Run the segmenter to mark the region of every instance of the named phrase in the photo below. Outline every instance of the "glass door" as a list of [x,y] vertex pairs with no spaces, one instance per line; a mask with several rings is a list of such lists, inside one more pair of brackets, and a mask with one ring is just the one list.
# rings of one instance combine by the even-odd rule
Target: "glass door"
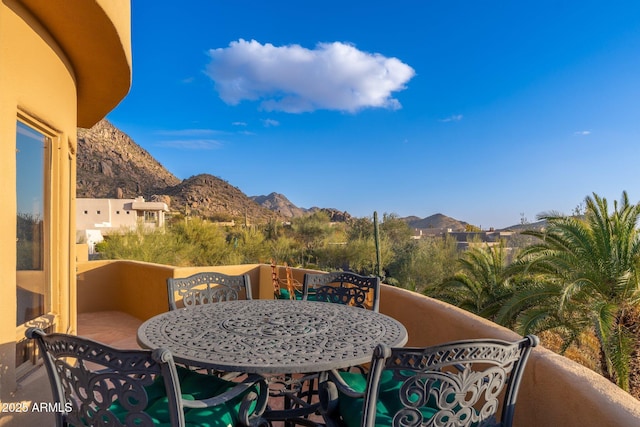
[[[16,168],[17,222],[16,251],[17,255],[16,276],[16,291],[17,305],[16,325],[24,327],[32,325],[36,325],[44,328],[48,326],[45,320],[37,321],[50,311],[50,297],[47,260],[48,232],[48,171],[51,138],[18,120],[16,136]],[[16,367],[34,362],[34,352],[27,341],[23,340],[16,343]]]

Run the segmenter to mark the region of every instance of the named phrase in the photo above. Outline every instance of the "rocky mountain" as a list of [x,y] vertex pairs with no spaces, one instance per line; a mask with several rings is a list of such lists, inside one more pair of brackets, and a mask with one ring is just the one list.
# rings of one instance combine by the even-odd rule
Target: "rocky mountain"
[[[243,221],[247,219],[254,224],[275,219],[282,220],[321,211],[326,212],[334,223],[351,220],[350,213],[335,209],[313,207],[308,209],[297,207],[283,195],[275,192],[265,196],[247,196],[240,190],[220,178],[206,174],[195,175],[183,181],[174,176],[147,152],[129,137],[105,119],[89,129],[78,128],[77,171],[77,198],[133,198],[141,196],[150,201],[160,200],[166,203],[174,213],[194,215],[225,221],[232,220]],[[450,229],[463,232],[467,223],[439,214],[423,218],[412,216],[403,218],[412,228],[427,230]]]
[[166,188],[165,192],[185,214],[194,215],[226,221],[245,217],[254,223],[264,223],[271,219],[283,218],[282,216],[260,205],[245,195],[242,191],[219,178],[208,174],[201,174],[189,178],[175,186]]
[[253,223],[266,221],[272,218],[283,218],[279,214],[261,206],[252,200],[237,188],[212,175],[197,175],[182,181],[169,172],[145,150],[105,119],[89,129],[78,128],[77,171],[77,198],[134,198],[142,195],[146,200],[159,200],[167,203],[173,212],[223,220],[248,220]]
[[293,218],[311,214],[317,211],[321,211],[327,214],[332,222],[345,222],[351,219],[349,212],[344,212],[337,209],[329,208],[320,208],[316,206],[308,209],[298,207],[289,201],[285,195],[276,192],[265,195],[267,196],[251,196],[251,199],[260,205],[287,218]]
[[314,207],[307,209],[298,207],[288,200],[284,195],[274,192],[273,192],[268,195],[252,196],[250,198],[260,205],[287,218],[292,218],[310,214],[319,211],[325,212],[329,217],[332,222],[345,222],[352,218],[348,212],[330,208],[324,208]]
[[168,171],[145,150],[106,120],[102,120],[89,129],[78,128],[77,167],[77,186],[76,195],[80,198],[133,198],[140,196],[150,199],[152,195],[162,193],[164,188],[179,184],[180,180]]
[[273,192],[267,195],[253,196],[249,197],[258,204],[287,218],[299,217],[308,213],[307,209],[297,207],[283,195],[275,192]]

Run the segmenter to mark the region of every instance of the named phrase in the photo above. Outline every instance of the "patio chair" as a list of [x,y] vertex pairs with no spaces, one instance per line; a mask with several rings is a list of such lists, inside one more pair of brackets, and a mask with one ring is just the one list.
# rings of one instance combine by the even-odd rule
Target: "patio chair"
[[55,412],[56,426],[143,426],[162,425],[199,427],[212,426],[249,425],[257,423],[266,407],[268,391],[267,385],[263,378],[255,375],[238,382],[231,382],[176,367],[170,352],[166,349],[144,350],[119,350],[92,340],[62,333],[45,334],[40,328],[29,328],[26,333],[27,338],[34,339],[43,358],[52,389],[54,402],[62,410]]
[[516,342],[488,339],[458,341],[425,348],[392,348],[382,345],[377,346],[373,355],[371,368],[367,377],[349,372],[329,372],[329,380],[321,383],[320,392],[322,411],[328,426],[399,426],[414,425],[418,426],[495,427],[511,427],[519,387],[526,362],[531,350],[539,341],[536,336],[530,335]]
[[[303,280],[302,300],[310,300],[324,302],[345,304],[372,310],[378,313],[379,309],[380,279],[376,276],[364,276],[349,272],[334,272],[330,273],[306,273]],[[300,383],[299,399],[306,400],[309,404],[318,393],[317,383],[320,373],[313,375],[307,375]],[[356,371],[363,375],[366,370],[365,366],[355,366],[350,368],[344,368],[345,371]]]
[[349,272],[333,272],[331,273],[309,273],[305,274],[303,282],[303,300],[312,300],[336,303],[340,303],[370,309],[377,312],[379,311],[380,280],[377,276],[364,276]]
[[243,299],[252,299],[250,278],[248,274],[240,275],[227,275],[222,273],[212,272],[200,272],[185,278],[168,278],[167,283],[169,303],[169,309],[174,310],[178,308],[178,301],[175,296],[181,297],[182,304],[186,307],[198,304],[214,303],[219,301],[223,301]]

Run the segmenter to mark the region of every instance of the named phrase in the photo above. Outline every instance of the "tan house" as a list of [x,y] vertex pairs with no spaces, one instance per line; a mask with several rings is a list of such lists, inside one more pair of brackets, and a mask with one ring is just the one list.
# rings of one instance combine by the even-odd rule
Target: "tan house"
[[76,199],[76,234],[78,243],[87,243],[89,247],[89,253],[92,254],[95,244],[103,240],[103,237],[109,233],[135,229],[140,226],[147,228],[160,228],[164,226],[165,220],[165,213],[169,211],[167,204],[163,202],[146,201],[142,196],[135,199],[80,198]]
[[[271,266],[259,264],[227,266],[178,267],[126,260],[87,261],[85,249],[78,252],[75,245],[76,215],[75,187],[76,169],[76,126],[89,128],[119,103],[129,90],[131,78],[130,5],[128,0],[1,0],[0,5],[0,175],[4,189],[0,214],[0,306],[0,426],[50,426],[53,414],[11,411],[13,401],[29,405],[52,400],[49,384],[31,346],[23,339],[26,327],[34,324],[48,330],[82,334],[118,346],[136,345],[135,332],[140,322],[167,310],[167,277],[185,277],[203,269],[250,276],[254,298],[274,298]],[[533,350],[523,377],[513,425],[521,427],[554,426],[640,426],[640,403],[598,374],[542,347]],[[516,339],[515,333],[457,308],[404,289],[385,285],[381,286],[380,311],[401,321],[408,331],[410,346],[428,346],[451,340],[486,337]],[[304,270],[293,270],[293,279],[301,281]]]
[[[129,0],[3,0],[0,4],[0,173],[3,186],[2,205],[0,212],[0,271],[2,275],[0,291],[0,401],[5,402],[12,398],[34,363],[33,348],[23,340],[27,325],[37,324],[49,330],[74,332],[76,328],[75,192],[77,127],[91,127],[117,105],[129,91],[131,79],[130,4]],[[8,416],[2,412],[0,422]]]

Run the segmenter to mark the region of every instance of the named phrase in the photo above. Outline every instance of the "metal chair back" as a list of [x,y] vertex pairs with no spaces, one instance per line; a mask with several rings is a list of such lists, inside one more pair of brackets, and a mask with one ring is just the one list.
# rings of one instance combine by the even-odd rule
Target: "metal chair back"
[[126,411],[127,424],[151,426],[154,420],[146,413],[149,397],[145,388],[151,385],[157,376],[161,375],[163,379],[171,425],[184,426],[185,422],[181,404],[180,388],[176,369],[170,352],[166,349],[146,350],[118,350],[91,340],[65,334],[46,334],[39,328],[30,328],[26,334],[28,338],[35,339],[42,355],[52,388],[54,400],[60,410],[55,413],[57,427],[69,425],[81,426],[90,425],[122,425],[112,407],[117,398],[119,403],[118,409]]
[[[460,341],[424,348],[390,348],[381,344],[375,349],[365,394],[362,425],[375,426],[376,410],[383,392],[388,400],[391,394],[397,400],[386,408],[396,407],[395,413],[388,414],[393,418],[393,426],[416,425],[444,426],[453,425],[461,427],[470,426],[490,426],[511,427],[518,391],[525,365],[531,350],[539,341],[536,336],[530,335],[516,342],[488,339]],[[390,371],[393,380],[400,383],[391,393],[387,387],[384,392],[380,391],[381,377],[385,371]],[[429,414],[429,422],[424,421],[425,414]]]
[[200,304],[214,303],[216,302],[243,299],[252,300],[251,284],[249,275],[227,275],[222,273],[212,272],[200,272],[185,278],[167,278],[167,286],[169,302],[169,310],[174,310],[178,308],[181,300],[184,307]]
[[[55,416],[57,427],[71,426],[152,426],[158,424],[182,427],[204,417],[210,417],[214,413],[226,422],[247,426],[264,424],[261,415],[267,407],[268,388],[264,378],[256,375],[250,375],[242,381],[227,381],[196,372],[182,370],[180,376],[170,351],[162,348],[151,350],[120,350],[86,338],[60,333],[46,334],[39,328],[28,328],[26,337],[35,340],[42,355],[52,388],[57,410]],[[183,399],[182,393],[190,397]]]
[[377,312],[379,311],[380,279],[376,276],[364,276],[349,272],[333,272],[331,273],[309,273],[305,274],[303,282],[303,300],[312,299],[320,301],[345,304],[370,309]]

